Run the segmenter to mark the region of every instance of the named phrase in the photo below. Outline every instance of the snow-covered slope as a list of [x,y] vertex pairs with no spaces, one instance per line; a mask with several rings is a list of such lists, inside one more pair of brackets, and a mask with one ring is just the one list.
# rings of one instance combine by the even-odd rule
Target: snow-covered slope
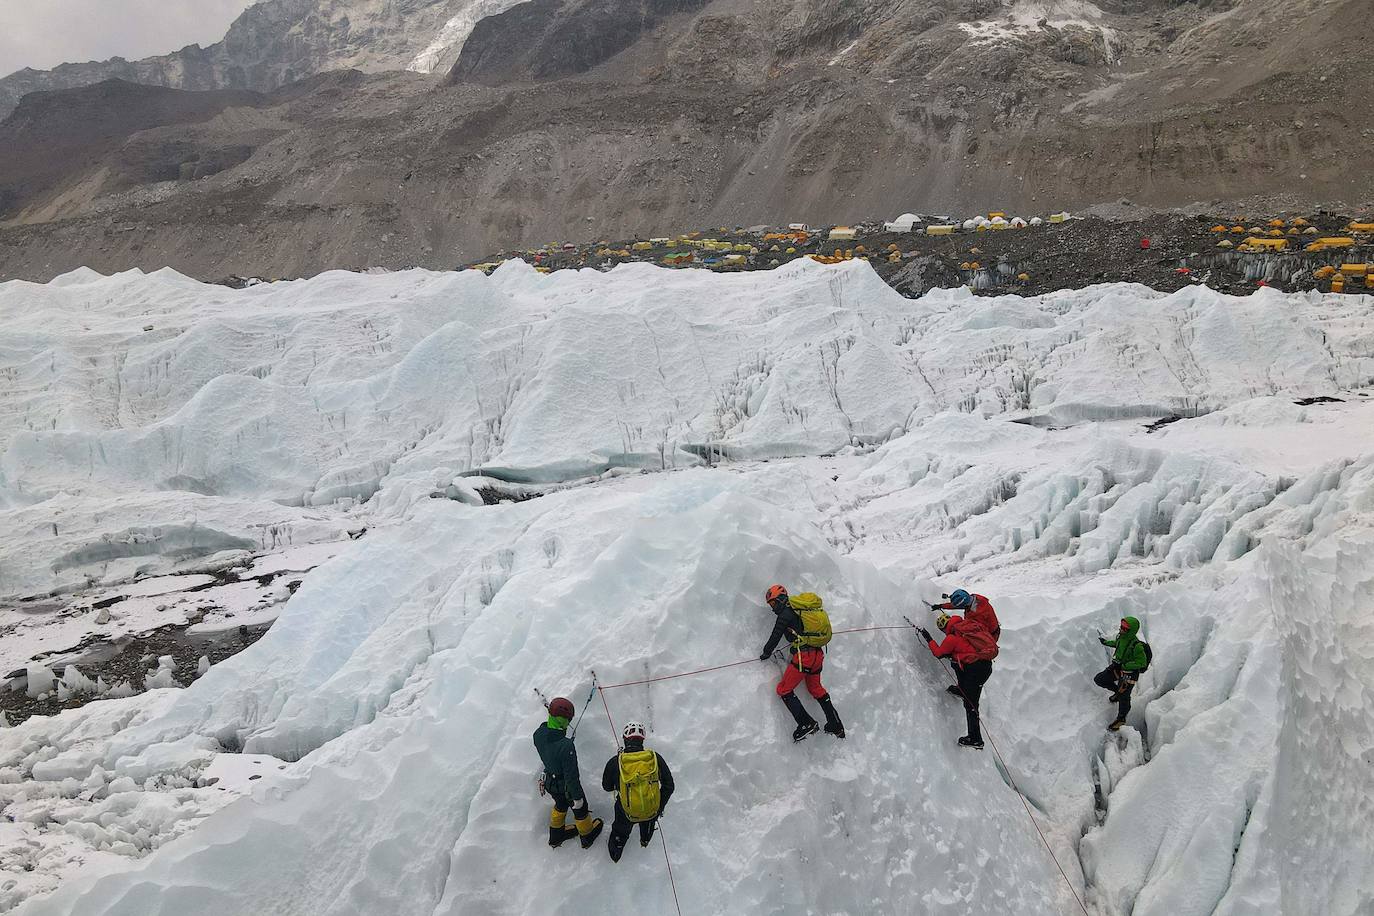
[[[610,811],[597,782],[617,723],[641,718],[680,785],[663,827],[683,913],[1068,913],[1079,895],[1093,914],[1357,914],[1371,907],[1368,770],[1374,735],[1369,522],[1374,484],[1374,343],[1369,298],[1155,292],[1119,285],[1028,300],[942,292],[914,302],[897,297],[861,263],[730,276],[639,267],[544,276],[515,263],[495,273],[346,275],[227,291],[168,273],[0,285],[0,310],[15,317],[0,334],[0,591],[25,594],[66,583],[57,561],[120,525],[214,515],[225,533],[277,513],[303,541],[370,528],[306,578],[269,634],[186,689],[100,703],[0,731],[1,905],[28,914],[419,914],[673,912],[662,850],[548,850],[530,735],[543,712],[537,694],[571,696],[583,712],[577,740],[595,811]],[[992,597],[1006,630],[984,706],[1001,758],[955,747],[964,719],[943,671],[905,628],[837,634],[825,673],[850,737],[791,744],[773,663],[754,660],[771,624],[761,591],[774,580],[822,592],[838,629],[930,622],[922,604],[959,585]],[[1090,678],[1105,662],[1094,632],[1136,614],[1156,652],[1125,731],[1103,737],[1110,712]],[[105,509],[56,540],[10,521],[74,503]],[[472,505],[473,476],[536,484],[546,494],[520,503]],[[593,670],[605,685],[748,661],[726,669],[589,695]],[[135,571],[91,557],[79,575],[112,581]],[[271,778],[208,788],[207,779],[261,765]],[[1184,416],[1151,433],[1139,419]]]
[[269,91],[321,73],[349,69],[372,73],[406,69],[422,73],[444,72],[456,62],[468,37],[481,19],[502,12],[524,0],[361,0],[264,0],[252,4],[231,24],[222,40],[203,48],[193,44],[167,54],[131,61],[118,57],[104,61],[66,63],[48,71],[27,69],[0,75],[0,121],[9,115],[27,93],[87,86],[111,79],[189,90],[238,89]]

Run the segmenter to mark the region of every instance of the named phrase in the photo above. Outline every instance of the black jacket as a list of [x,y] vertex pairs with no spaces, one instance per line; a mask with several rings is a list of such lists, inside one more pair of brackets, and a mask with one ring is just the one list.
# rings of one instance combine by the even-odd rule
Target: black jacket
[[545,787],[551,794],[564,796],[573,801],[586,798],[580,780],[579,767],[574,742],[564,731],[552,729],[544,722],[534,733],[533,740],[544,766],[545,774]]
[[803,632],[805,628],[798,614],[788,604],[779,609],[774,609],[777,618],[769,638],[761,654],[766,655],[771,654],[781,640],[786,636],[790,640],[795,638],[795,634]]
[[[663,756],[655,752],[658,764],[660,783],[660,812],[665,808],[675,788],[673,777]],[[603,771],[602,787],[605,791],[618,793],[620,776],[619,767],[619,754],[610,757]],[[618,796],[616,803],[620,804]]]

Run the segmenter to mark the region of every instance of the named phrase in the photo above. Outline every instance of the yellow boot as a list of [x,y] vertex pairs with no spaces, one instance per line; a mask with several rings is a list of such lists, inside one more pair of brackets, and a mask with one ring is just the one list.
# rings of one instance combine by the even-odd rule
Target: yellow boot
[[579,834],[579,828],[571,826],[566,826],[566,811],[560,811],[555,808],[551,811],[549,845],[554,848],[559,847],[565,841]]
[[602,830],[604,825],[602,819],[588,815],[575,821],[576,831],[580,836],[581,846],[586,849],[591,847]]

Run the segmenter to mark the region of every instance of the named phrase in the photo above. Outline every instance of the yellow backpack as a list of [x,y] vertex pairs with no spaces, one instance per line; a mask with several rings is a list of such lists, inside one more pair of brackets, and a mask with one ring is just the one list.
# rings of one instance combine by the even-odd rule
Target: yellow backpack
[[618,758],[620,771],[619,798],[627,819],[632,822],[641,822],[650,820],[658,815],[660,807],[660,781],[657,753],[647,750],[621,753]]
[[818,595],[807,592],[790,598],[790,606],[801,620],[804,629],[791,644],[796,648],[822,648],[828,644],[832,637],[832,628],[827,614],[823,607],[822,599]]

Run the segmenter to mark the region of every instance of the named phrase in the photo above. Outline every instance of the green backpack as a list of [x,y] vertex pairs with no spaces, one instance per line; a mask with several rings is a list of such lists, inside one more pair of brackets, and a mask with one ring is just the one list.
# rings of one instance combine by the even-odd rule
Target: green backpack
[[822,600],[818,595],[809,592],[800,594],[790,599],[790,606],[802,622],[803,630],[792,643],[794,648],[822,648],[830,642],[833,632],[828,616],[823,607]]
[[620,780],[619,785],[619,799],[628,821],[641,822],[650,820],[658,815],[660,807],[660,781],[657,753],[647,750],[621,753],[619,757]]

